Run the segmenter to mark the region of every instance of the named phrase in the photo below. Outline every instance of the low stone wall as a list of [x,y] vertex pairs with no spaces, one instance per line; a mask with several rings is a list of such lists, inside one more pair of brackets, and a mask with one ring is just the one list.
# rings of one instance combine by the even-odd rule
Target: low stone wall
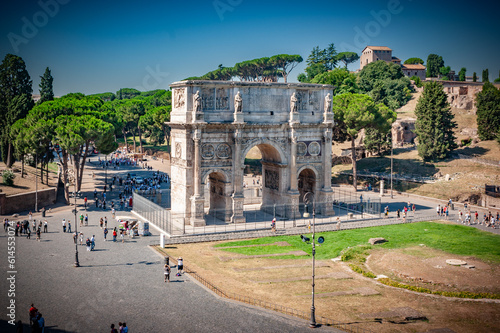
[[[30,210],[33,211],[35,206],[35,202],[36,192],[27,192],[27,193],[12,195],[8,196],[5,194],[0,193],[0,215],[6,215]],[[37,195],[38,199],[38,208],[39,210],[43,207],[51,205],[56,202],[57,194],[57,188],[55,187],[53,188],[39,190]]]
[[483,207],[489,207],[500,208],[500,198],[497,198],[489,195],[483,194],[482,195],[481,202]]

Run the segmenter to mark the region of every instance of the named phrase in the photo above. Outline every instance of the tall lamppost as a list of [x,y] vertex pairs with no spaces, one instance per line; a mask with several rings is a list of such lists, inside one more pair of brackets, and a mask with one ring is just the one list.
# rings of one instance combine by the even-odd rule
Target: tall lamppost
[[[74,211],[73,209],[74,215],[74,222],[76,238],[75,239],[75,260],[74,267],[80,267],[78,255],[78,247],[77,240],[78,236],[77,225],[78,227],[77,218],[77,212],[76,191],[76,172],[72,178],[71,178],[73,182],[74,188]],[[69,169],[67,170],[66,170],[68,178],[68,183],[65,185],[68,189],[70,185],[70,181],[69,172],[68,174]]]
[[[38,210],[38,195],[37,197],[38,192],[37,183],[38,185],[38,180],[37,163],[37,154],[35,151],[35,214]],[[42,181],[43,183],[43,178]]]
[[312,238],[312,293],[311,316],[311,320],[309,326],[310,328],[314,328],[318,327],[315,317],[315,260],[315,205],[314,194],[311,192],[307,192],[304,196],[304,200],[307,207],[311,200],[313,205],[312,212],[313,220],[312,231],[313,229]]
[[390,179],[391,193],[391,199],[393,199],[393,143],[392,136],[392,132],[387,135],[388,139],[390,135],[391,154],[391,175]]

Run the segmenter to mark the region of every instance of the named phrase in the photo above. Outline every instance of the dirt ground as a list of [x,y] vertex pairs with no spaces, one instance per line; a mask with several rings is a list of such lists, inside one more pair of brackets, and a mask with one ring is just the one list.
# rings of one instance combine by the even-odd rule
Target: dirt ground
[[[13,186],[7,186],[3,184],[3,181],[0,176],[0,189],[2,193],[6,193],[7,195],[11,195],[33,191],[35,191],[35,167],[30,167],[25,165],[25,173],[24,177],[21,177],[21,162],[16,162],[13,166],[15,177]],[[44,189],[55,186],[56,184],[57,175],[53,172],[49,172],[49,182],[50,186],[45,183],[45,170],[44,173],[44,184],[41,183],[40,174],[40,169],[38,169],[38,190]],[[0,163],[0,173],[4,171],[6,168],[4,163]]]
[[[500,301],[455,299],[416,293],[386,286],[352,271],[345,263],[328,260],[319,260],[316,267],[316,295],[315,300],[316,314],[345,323],[357,323],[361,327],[377,332],[423,332],[433,329],[447,328],[457,332],[500,332]],[[304,311],[310,311],[311,301],[311,258],[288,260],[269,257],[251,258],[214,248],[215,243],[201,243],[168,247],[164,250],[173,257],[183,256],[186,266],[210,281],[224,291],[247,296]],[[369,257],[368,265],[375,273],[397,278],[401,281],[409,282],[411,277],[433,282],[433,284],[425,283],[425,287],[438,289],[498,292],[499,266],[485,263],[473,258],[465,258],[450,255],[424,247],[401,250],[384,250],[376,251]],[[445,259],[462,259],[475,266],[475,270],[445,264]],[[413,320],[405,320],[406,317],[421,318]]]

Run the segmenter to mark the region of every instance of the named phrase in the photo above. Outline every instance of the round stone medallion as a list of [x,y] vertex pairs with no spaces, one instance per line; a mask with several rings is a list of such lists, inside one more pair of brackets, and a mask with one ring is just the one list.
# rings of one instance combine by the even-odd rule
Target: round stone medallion
[[222,159],[226,159],[231,157],[231,147],[226,143],[222,143],[217,146],[216,153],[217,157]]
[[308,147],[309,154],[312,156],[318,156],[321,150],[320,144],[317,142],[311,142]]
[[304,156],[307,152],[307,145],[303,142],[298,142],[297,145],[296,150],[297,148],[297,155],[300,156]]

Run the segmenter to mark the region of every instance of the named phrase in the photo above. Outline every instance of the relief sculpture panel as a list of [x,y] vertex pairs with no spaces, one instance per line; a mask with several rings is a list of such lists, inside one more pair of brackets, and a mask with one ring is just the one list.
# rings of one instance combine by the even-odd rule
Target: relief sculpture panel
[[216,93],[216,109],[219,110],[229,110],[229,92],[224,88],[217,88]]
[[177,108],[182,108],[185,104],[185,89],[174,89],[174,107]]
[[265,187],[274,190],[279,190],[279,175],[278,171],[270,170],[265,170]]

